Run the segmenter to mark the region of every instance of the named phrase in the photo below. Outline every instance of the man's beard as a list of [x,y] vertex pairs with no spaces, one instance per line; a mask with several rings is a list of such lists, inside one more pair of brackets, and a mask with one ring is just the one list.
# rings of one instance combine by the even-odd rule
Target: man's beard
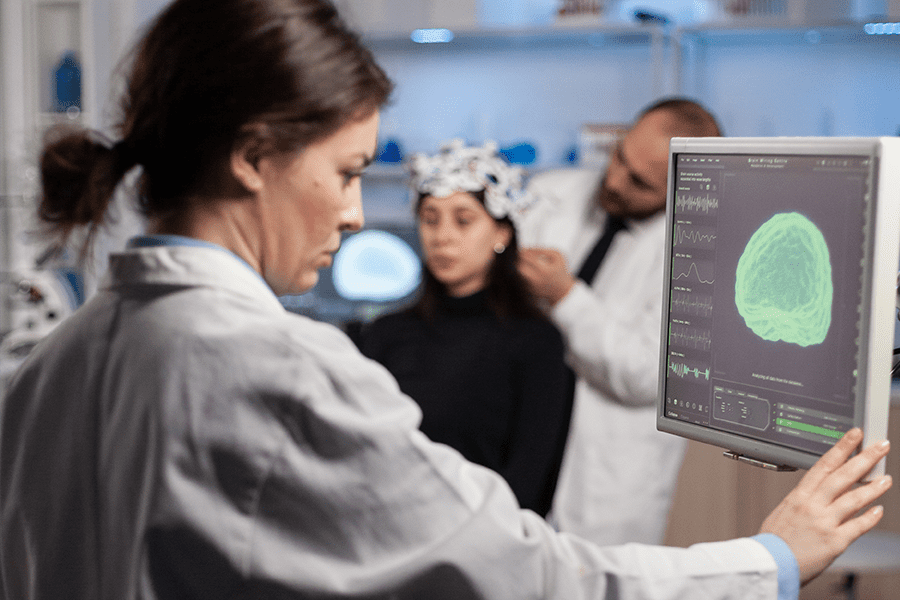
[[[661,211],[657,209],[637,211],[633,210],[629,201],[622,195],[608,188],[606,184],[605,176],[599,187],[595,196],[598,206],[611,216],[640,220],[650,217]],[[663,211],[665,207],[665,203],[663,201]]]
[[596,196],[596,201],[599,207],[603,209],[606,213],[613,216],[624,217],[631,216],[627,214],[627,201],[619,194],[609,189],[606,183],[605,176],[597,190]]

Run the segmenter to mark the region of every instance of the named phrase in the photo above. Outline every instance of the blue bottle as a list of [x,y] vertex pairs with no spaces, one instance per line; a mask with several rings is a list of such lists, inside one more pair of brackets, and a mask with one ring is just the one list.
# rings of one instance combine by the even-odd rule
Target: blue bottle
[[537,149],[535,145],[528,142],[522,142],[509,147],[500,149],[499,153],[507,159],[511,164],[524,165],[529,165],[535,162],[537,155]]
[[384,145],[378,157],[378,161],[386,163],[398,163],[402,162],[404,155],[402,148],[398,141],[394,139],[388,139]]
[[81,110],[81,69],[76,56],[74,52],[68,51],[63,56],[54,72],[55,84],[55,112],[66,112],[71,109]]

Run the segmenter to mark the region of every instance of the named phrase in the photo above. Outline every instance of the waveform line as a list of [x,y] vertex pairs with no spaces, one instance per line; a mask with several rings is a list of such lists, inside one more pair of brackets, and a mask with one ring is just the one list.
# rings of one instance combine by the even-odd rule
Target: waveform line
[[710,284],[714,283],[715,279],[709,280],[705,280],[701,277],[699,273],[699,269],[696,262],[692,262],[687,272],[683,273],[673,276],[673,281],[676,281],[680,279],[689,277],[692,270],[696,273],[697,279],[702,283],[706,284]]
[[687,239],[696,245],[705,245],[712,244],[716,238],[716,234],[704,234],[697,230],[687,230],[676,223],[674,234],[674,245],[684,244],[684,240]]
[[670,330],[670,344],[675,344],[695,349],[709,350],[711,343],[711,333],[707,330],[699,330],[691,328],[679,327],[673,325]]
[[693,375],[697,379],[703,377],[707,380],[709,380],[710,372],[710,368],[703,369],[692,367],[682,363],[671,363],[669,369],[677,376],[683,378],[689,375]]
[[711,198],[708,194],[704,197],[687,195],[689,196],[676,196],[676,209],[682,211],[689,211],[700,212],[708,214],[710,211],[714,211],[718,206],[718,198]]
[[711,317],[713,310],[713,299],[709,296],[675,292],[673,295],[672,306],[673,311],[706,317]]

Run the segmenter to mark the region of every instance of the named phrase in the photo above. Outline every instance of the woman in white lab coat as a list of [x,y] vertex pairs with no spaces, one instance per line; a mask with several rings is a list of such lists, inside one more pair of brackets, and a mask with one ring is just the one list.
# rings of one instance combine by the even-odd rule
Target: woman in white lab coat
[[326,0],[175,0],[154,24],[137,53],[123,104],[122,139],[110,148],[92,134],[78,132],[51,143],[42,155],[43,218],[64,235],[77,226],[98,227],[115,184],[136,164],[142,168],[140,198],[151,232],[112,257],[106,282],[98,293],[40,344],[13,378],[1,408],[0,457],[0,596],[9,600],[256,598],[767,598],[795,594],[797,583],[813,577],[881,516],[878,508],[853,516],[890,486],[885,480],[848,490],[887,449],[876,445],[847,461],[860,439],[856,432],[844,438],[764,524],[762,537],[676,549],[639,546],[601,549],[551,530],[536,514],[520,510],[502,478],[429,441],[417,429],[421,413],[383,368],[361,356],[339,330],[284,311],[275,295],[309,290],[338,247],[341,233],[362,226],[359,174],[375,153],[379,112],[391,84]]

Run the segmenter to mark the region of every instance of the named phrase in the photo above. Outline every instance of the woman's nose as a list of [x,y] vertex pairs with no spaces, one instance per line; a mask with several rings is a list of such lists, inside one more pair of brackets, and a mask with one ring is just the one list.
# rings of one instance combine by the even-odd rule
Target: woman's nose
[[361,199],[361,193],[358,198],[342,213],[340,231],[358,231],[364,226],[364,217]]
[[446,243],[453,240],[455,236],[455,230],[449,222],[441,222],[436,228],[435,236],[436,240],[442,243]]

